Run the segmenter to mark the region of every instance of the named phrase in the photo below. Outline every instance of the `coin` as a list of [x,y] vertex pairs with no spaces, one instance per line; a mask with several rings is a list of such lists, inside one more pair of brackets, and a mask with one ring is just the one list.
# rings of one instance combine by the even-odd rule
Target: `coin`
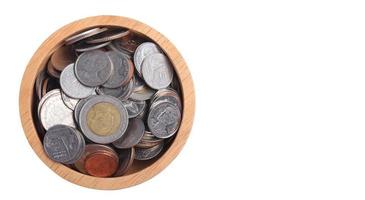
[[43,69],[42,71],[40,71],[36,79],[35,86],[36,94],[38,98],[39,101],[41,99],[43,95],[42,94],[42,87],[44,82],[47,77],[46,73]]
[[68,126],[62,125],[56,125],[49,128],[44,137],[43,141],[44,149],[48,157],[54,161],[63,163],[68,164],[72,163],[79,159],[81,156],[80,152],[84,152],[83,151],[85,147],[85,142],[80,132],[73,128]]
[[73,127],[75,127],[74,121],[73,118],[72,110],[67,107],[63,102],[61,96],[60,90],[59,89],[55,89],[56,91],[51,95],[47,98],[45,99],[40,108],[39,117],[42,124],[45,129],[47,130],[51,127],[55,125],[61,124],[66,125]]
[[144,122],[140,119],[138,118],[134,118],[129,121],[128,127],[125,133],[122,137],[117,140],[113,142],[113,145],[118,148],[124,149],[133,147],[134,146],[139,143],[139,142],[142,138],[144,134],[145,130]]
[[101,85],[107,81],[111,75],[112,71],[112,64],[110,59],[106,53],[100,50],[95,50],[91,51],[88,51],[81,54],[77,59],[75,65],[75,73],[78,80],[83,84],[90,87],[95,87]]
[[53,77],[58,78],[60,77],[60,73],[62,72],[56,70],[53,65],[50,61],[48,61],[47,68],[47,74],[48,74]]
[[97,93],[103,95],[109,95],[118,98],[122,100],[127,99],[131,94],[133,90],[133,79],[126,85],[121,87],[115,88],[106,88],[102,86],[99,86],[96,90]]
[[97,152],[92,154],[91,154],[86,157],[84,167],[85,167],[85,171],[90,175],[97,177],[108,177],[113,175],[116,171],[118,167],[119,161],[119,159],[116,153],[111,154],[106,152]]
[[146,103],[147,102],[143,101],[127,100],[129,99],[125,100],[122,101],[122,102],[125,108],[127,109],[129,118],[133,118],[137,116],[142,112],[143,112],[146,107]]
[[74,69],[74,64],[72,63],[67,66],[62,72],[60,78],[60,84],[63,92],[67,94],[69,96],[73,98],[78,99],[85,98],[91,95],[95,89],[94,87],[88,87],[81,83],[76,77]]
[[173,104],[179,108],[181,112],[182,108],[182,104],[179,96],[177,93],[177,92],[170,88],[165,88],[167,89],[162,89],[157,91],[152,98],[151,101],[152,102],[154,103],[155,102],[167,101]]
[[118,169],[113,176],[121,176],[125,174],[132,165],[134,159],[135,153],[135,152],[134,148],[130,148],[128,149],[119,149],[118,148],[117,153],[119,157],[119,165]]
[[138,160],[149,160],[157,156],[162,150],[164,145],[162,144],[164,143],[161,143],[157,145],[150,148],[135,148],[135,159]]
[[68,45],[72,44],[84,39],[92,36],[103,32],[109,29],[105,28],[95,28],[87,30],[77,34],[70,37],[65,40],[65,44]]
[[110,44],[110,41],[109,41],[102,43],[98,44],[94,44],[80,43],[75,49],[75,51],[79,53],[82,52],[90,51],[100,49],[104,47],[105,47]]
[[51,55],[50,61],[54,69],[58,70],[56,71],[61,71],[70,64],[74,62],[76,58],[75,59],[75,54],[71,46],[63,46],[59,48]]
[[128,30],[114,29],[110,29],[112,30],[109,30],[100,34],[94,36],[90,38],[86,41],[86,43],[93,44],[95,44],[110,41],[121,38],[126,36],[131,32]]
[[109,50],[108,55],[111,60],[113,66],[113,70],[112,74],[108,80],[103,85],[103,87],[108,88],[117,88],[127,84],[131,79],[133,75],[134,68],[133,67],[130,63],[129,59],[124,56],[121,54],[114,51],[110,51]]
[[79,124],[78,118],[79,120],[79,114],[82,107],[87,101],[88,100],[90,100],[88,99],[94,96],[88,96],[90,97],[79,100],[74,109],[74,119],[77,124]]
[[157,46],[157,45],[151,42],[145,42],[140,45],[139,45],[135,51],[134,56],[134,63],[136,70],[139,74],[140,76],[142,73],[142,63],[147,56],[156,53],[161,53],[161,51]]
[[160,103],[155,105],[154,107],[152,106],[149,113],[147,121],[148,126],[153,135],[154,135],[159,138],[166,138],[170,137],[177,132],[178,129],[180,125],[181,118],[181,114],[179,108],[173,104],[169,102],[162,102]]
[[76,105],[79,101],[81,99],[78,99],[70,97],[67,95],[62,91],[61,92],[61,97],[65,105],[72,110],[74,110]]
[[140,37],[136,36],[136,34],[135,33],[131,33],[126,36],[127,37],[122,37],[121,39],[117,39],[112,42],[113,43],[108,46],[112,49],[127,55],[131,57],[135,52],[137,48],[143,41],[144,40]]
[[128,115],[127,111],[122,104],[121,101],[112,96],[96,95],[88,100],[81,108],[78,121],[81,129],[85,136],[92,141],[98,143],[103,144],[110,143],[118,139],[123,135],[127,128],[128,124]]
[[173,77],[173,70],[170,63],[168,59],[164,54],[160,53],[156,53],[154,54],[149,55],[143,60],[142,67],[142,75],[145,81],[151,88],[156,89],[161,89],[165,88],[171,84]]
[[[152,89],[143,83],[141,84],[143,85],[137,85],[133,91],[130,96],[131,99],[139,101],[143,101],[151,99],[154,94],[155,94],[155,90]],[[134,80],[138,80],[138,78],[137,78]]]
[[[74,167],[79,171],[82,173],[86,174],[90,174],[86,171],[85,166],[85,162],[86,160],[90,155],[103,153],[107,155],[111,156],[112,159],[119,159],[118,156],[114,150],[110,147],[105,145],[95,144],[87,144],[83,153],[80,158],[74,163]],[[88,172],[93,171],[94,170],[90,170],[92,167],[86,167],[91,171]],[[104,168],[106,166],[100,166],[102,167],[98,169]],[[110,171],[110,170],[111,169],[107,170]],[[91,161],[90,159],[89,162]]]

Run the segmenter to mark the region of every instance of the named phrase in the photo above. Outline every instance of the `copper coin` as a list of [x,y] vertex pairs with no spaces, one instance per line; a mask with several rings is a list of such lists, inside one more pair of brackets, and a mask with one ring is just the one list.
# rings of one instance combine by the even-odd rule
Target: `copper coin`
[[87,173],[93,176],[100,177],[108,177],[113,175],[116,171],[118,167],[119,160],[117,156],[109,152],[105,152],[101,151],[89,155],[86,157],[84,166]]
[[51,76],[57,78],[61,77],[60,76],[60,71],[57,71],[54,67],[51,61],[49,61],[47,65],[47,73]]
[[53,68],[59,71],[62,71],[65,67],[74,62],[75,62],[76,56],[73,51],[71,46],[63,46],[59,48],[52,54],[50,61],[53,66]]

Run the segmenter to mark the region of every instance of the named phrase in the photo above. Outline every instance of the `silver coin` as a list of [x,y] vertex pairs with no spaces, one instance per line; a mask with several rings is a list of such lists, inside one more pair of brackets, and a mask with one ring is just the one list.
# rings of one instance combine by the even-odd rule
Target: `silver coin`
[[73,114],[72,110],[67,107],[63,102],[61,97],[61,93],[59,89],[54,89],[56,90],[56,92],[48,97],[43,103],[40,108],[40,113],[39,113],[41,124],[42,122],[43,127],[47,130],[51,127],[58,124],[67,125],[75,128],[75,124],[73,118]]
[[155,102],[160,102],[167,101],[175,105],[181,110],[182,110],[182,104],[179,96],[176,91],[172,90],[174,89],[166,88],[168,89],[162,89],[156,92],[154,96],[153,96],[151,100],[152,104]]
[[[130,96],[130,98],[134,100],[143,101],[151,99],[154,94],[155,94],[155,90],[151,89],[151,88],[144,84],[142,86],[140,85],[136,86],[135,84],[135,88]],[[135,80],[137,80],[136,78]]]
[[151,42],[144,42],[138,46],[134,54],[134,62],[136,70],[139,74],[140,76],[142,73],[142,64],[145,58],[149,55],[156,53],[161,53],[161,51],[157,45]]
[[37,113],[39,120],[40,118],[40,111],[45,100],[49,98],[50,96],[54,95],[54,94],[59,92],[59,89],[56,89],[52,90],[48,92],[43,96],[38,105]]
[[74,113],[74,119],[77,124],[79,124],[78,120],[79,118],[79,114],[82,107],[87,101],[88,99],[93,97],[93,95],[92,95],[88,97],[80,100],[76,105],[74,109],[73,115]]
[[92,36],[103,32],[109,29],[105,28],[95,28],[87,30],[77,34],[70,37],[65,40],[65,44],[68,45],[73,44],[79,41]]
[[138,160],[149,160],[157,156],[162,150],[164,145],[162,144],[164,143],[161,143],[157,145],[150,148],[135,148],[135,159]]
[[117,149],[117,153],[119,157],[119,165],[118,169],[113,176],[115,176],[116,177],[121,176],[127,172],[130,167],[133,163],[135,152],[134,148],[130,148],[128,149]]
[[[78,117],[78,121],[81,129],[85,136],[92,141],[96,143],[105,144],[113,142],[121,137],[125,132],[128,126],[128,113],[126,109],[121,102],[121,101],[114,97],[106,95],[96,95],[89,98],[84,104],[81,109]],[[93,106],[100,103],[108,103],[113,105],[113,107],[117,109],[120,115],[120,121],[118,121],[119,125],[113,133],[105,136],[94,133],[88,125],[88,121],[87,117],[90,110]],[[105,118],[111,118],[114,116],[106,116],[105,117],[106,113],[95,113],[101,116],[105,122]],[[97,117],[99,116],[94,116]]]
[[159,138],[166,138],[170,137],[177,132],[178,129],[180,125],[181,117],[181,113],[178,107],[173,104],[169,102],[162,102],[151,108],[147,119],[147,123],[149,128],[153,135],[154,135]]
[[121,38],[127,36],[130,32],[129,30],[113,29],[106,32],[96,35],[91,38],[89,38],[86,42],[86,43],[95,44],[110,41]]
[[73,98],[67,95],[62,91],[61,92],[61,97],[65,105],[72,110],[74,110],[76,105],[79,101],[80,99]]
[[121,54],[114,51],[110,51],[109,50],[108,55],[111,60],[113,66],[113,70],[112,74],[108,80],[103,85],[103,87],[110,88],[116,88],[120,87],[125,84],[129,81],[133,74],[133,68],[131,67],[130,66],[127,58]]
[[76,61],[75,66],[75,73],[78,80],[83,84],[90,87],[95,87],[104,84],[108,80],[111,75],[112,71],[112,64],[110,59],[106,53],[100,50],[95,50],[91,51],[88,51],[81,54]]
[[145,58],[142,64],[142,75],[145,81],[151,88],[156,89],[162,89],[167,87],[171,84],[173,77],[173,69],[168,58],[163,54],[161,53],[156,53],[150,55]]
[[105,95],[109,95],[120,99],[123,100],[127,99],[131,94],[133,90],[133,82],[132,80],[126,85],[121,87],[115,88],[107,88],[100,86],[96,89],[96,91],[98,94]]
[[115,51],[123,55],[124,56],[125,56],[130,59],[132,58],[132,57],[129,52],[126,51],[115,46],[115,45],[113,42],[106,47],[110,50]]
[[118,148],[124,149],[133,147],[134,146],[139,143],[139,142],[142,138],[144,134],[145,130],[144,122],[140,119],[138,118],[134,118],[129,121],[129,124],[127,129],[125,133],[122,137],[117,140],[113,142],[113,145]]
[[68,164],[70,164],[74,162],[81,157],[80,151],[81,153],[85,147],[85,142],[80,132],[73,128],[68,126],[62,125],[56,125],[51,127],[46,133],[44,137],[43,142],[44,149],[49,158],[57,162]]
[[81,44],[75,48],[75,51],[81,53],[79,52],[83,52],[95,50],[108,46],[111,42],[109,41],[107,42],[106,42],[98,44],[87,44],[83,43]]
[[129,118],[133,118],[137,116],[142,112],[143,112],[146,106],[146,102],[144,101],[127,100],[129,99],[125,100],[123,100],[122,103],[126,109],[127,109]]
[[76,99],[86,98],[86,97],[90,96],[95,89],[94,87],[88,87],[81,83],[77,78],[75,74],[74,65],[75,64],[69,64],[62,72],[60,78],[60,85],[62,89],[63,92],[69,96]]

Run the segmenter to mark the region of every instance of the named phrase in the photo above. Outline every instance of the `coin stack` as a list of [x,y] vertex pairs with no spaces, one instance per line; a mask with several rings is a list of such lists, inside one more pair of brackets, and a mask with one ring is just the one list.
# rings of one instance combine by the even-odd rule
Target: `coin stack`
[[98,177],[104,177],[123,176],[133,165],[133,161],[138,160],[142,162],[156,158],[168,147],[168,143],[173,139],[179,128],[182,116],[182,104],[180,96],[180,86],[169,58],[163,52],[160,47],[147,38],[127,29],[116,27],[96,27],[76,34],[67,38],[52,54],[43,70],[38,74],[35,84],[35,108],[36,126],[39,134],[43,141],[44,150],[50,159],[68,166],[85,174]]

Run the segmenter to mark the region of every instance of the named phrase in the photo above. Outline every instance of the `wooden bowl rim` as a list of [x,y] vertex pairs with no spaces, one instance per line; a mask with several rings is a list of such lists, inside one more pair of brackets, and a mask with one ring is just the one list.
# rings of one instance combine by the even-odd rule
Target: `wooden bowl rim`
[[[133,186],[146,181],[156,175],[169,165],[182,149],[189,136],[192,127],[195,110],[195,96],[192,78],[185,62],[183,58],[174,45],[164,36],[149,26],[136,20],[124,17],[103,15],[104,16],[97,16],[81,19],[64,26],[55,32],[44,41],[32,57],[27,66],[22,79],[19,98],[19,106],[20,116],[24,132],[28,141],[32,148],[38,156],[46,165],[63,178],[71,182],[85,187],[97,189],[119,189]],[[35,79],[42,66],[44,66],[50,55],[57,47],[61,45],[64,39],[80,31],[97,26],[119,26],[124,27],[145,35],[157,43],[170,59],[179,78],[181,86],[183,103],[183,114],[180,128],[175,139],[165,153],[160,158],[150,165],[143,169],[134,173],[120,177],[106,178],[101,178],[85,175],[53,161],[48,158],[44,152],[42,144],[36,131],[32,116],[32,98]]]

